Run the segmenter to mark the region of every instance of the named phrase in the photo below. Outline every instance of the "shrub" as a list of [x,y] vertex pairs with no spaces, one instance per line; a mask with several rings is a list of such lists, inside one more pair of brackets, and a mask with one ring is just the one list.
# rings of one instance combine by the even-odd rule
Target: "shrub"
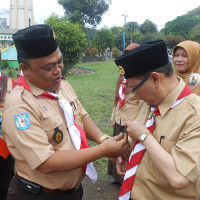
[[9,68],[8,67],[7,75],[12,78],[14,78],[16,75],[17,74],[13,71],[15,70],[13,70]]
[[179,43],[185,40],[185,38],[179,35],[175,36],[176,35],[169,35],[165,38],[164,39],[166,43],[167,47],[171,49],[175,47],[173,46],[175,46]]
[[90,48],[87,48],[84,52],[85,56],[91,56],[92,54]]
[[98,54],[98,49],[96,48],[92,48],[91,51],[91,55],[93,56],[97,56]]
[[112,57],[115,59],[120,56],[120,52],[118,48],[116,47],[115,47],[112,52]]

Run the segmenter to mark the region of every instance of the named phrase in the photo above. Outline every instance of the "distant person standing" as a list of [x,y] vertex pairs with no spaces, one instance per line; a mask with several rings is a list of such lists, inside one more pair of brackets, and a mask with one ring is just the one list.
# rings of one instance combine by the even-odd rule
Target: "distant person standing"
[[[113,111],[111,118],[112,122],[112,125],[114,129],[113,134],[114,137],[122,132],[124,132],[125,128],[124,123],[129,121],[133,121],[136,113],[137,106],[139,102],[139,99],[131,92],[129,87],[127,87],[126,80],[123,75],[123,71],[120,71],[120,74],[117,81],[115,92],[114,108]],[[114,179],[110,182],[113,184],[121,184],[123,180],[117,173],[116,170],[115,161],[114,159],[108,161],[108,175],[111,175]],[[130,43],[126,48],[124,53],[135,48],[139,46],[139,45],[135,43]]]
[[200,95],[200,49],[200,45],[199,43],[194,41],[187,40],[180,43],[173,48],[173,60],[175,68],[175,73],[176,75],[181,77],[188,86],[198,95]]

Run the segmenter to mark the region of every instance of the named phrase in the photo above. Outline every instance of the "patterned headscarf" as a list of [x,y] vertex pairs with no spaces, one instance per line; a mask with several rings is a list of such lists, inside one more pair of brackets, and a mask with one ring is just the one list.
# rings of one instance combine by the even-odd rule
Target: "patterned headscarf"
[[[175,55],[175,53],[178,47],[181,47],[186,51],[188,60],[188,64],[187,69],[185,72],[182,73],[178,72],[175,68],[175,73],[176,75],[181,77],[188,86],[189,84],[189,78],[192,73],[195,73],[200,74],[200,44],[197,42],[192,41],[188,40],[187,40],[180,43],[173,48],[173,59]],[[193,91],[198,95],[200,95],[200,83]]]

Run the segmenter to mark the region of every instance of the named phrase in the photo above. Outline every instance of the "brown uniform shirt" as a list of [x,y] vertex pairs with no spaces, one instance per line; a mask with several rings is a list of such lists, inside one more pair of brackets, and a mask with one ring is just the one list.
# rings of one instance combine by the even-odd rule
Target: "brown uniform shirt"
[[[70,138],[64,116],[61,108],[60,108],[58,100],[53,100],[35,97],[41,95],[44,91],[29,83],[32,94],[21,86],[16,86],[10,94],[4,105],[3,124],[3,130],[6,136],[6,141],[10,151],[16,160],[16,168],[18,175],[19,175],[28,180],[41,185],[44,187],[52,189],[64,189],[62,190],[70,189],[78,185],[84,177],[84,171],[80,168],[64,172],[58,172],[47,174],[42,173],[36,169],[39,165],[49,158],[55,151],[64,150],[73,150],[75,149]],[[62,94],[66,100],[73,103],[73,107],[75,118],[75,123],[80,126],[82,126],[81,121],[89,116],[87,112],[82,107],[74,91],[68,82],[63,78],[61,82],[61,88]],[[30,122],[30,126],[24,130],[20,130],[15,123],[14,116],[27,111]],[[54,140],[55,127],[63,132],[63,139],[58,145]]]
[[[124,122],[128,122],[133,121],[136,113],[138,102],[139,104],[139,99],[135,96],[133,92],[129,92],[131,93],[125,94],[125,103],[121,109],[119,111],[119,101],[116,107],[116,111],[112,113],[112,117],[111,118],[115,117],[115,122],[119,124],[121,119],[121,124],[123,127],[124,123]],[[116,116],[113,116],[114,115]]]
[[[179,172],[188,179],[191,183],[183,189],[179,190],[172,189],[165,178],[160,174],[152,162],[147,151],[145,153],[138,167],[133,187],[131,196],[133,200],[194,200],[198,199],[200,190],[200,97],[194,94],[191,94],[185,98],[182,102],[172,109],[169,110],[172,105],[176,100],[186,84],[181,79],[177,87],[166,97],[162,103],[158,106],[161,114],[155,118],[155,127],[153,135],[156,139],[167,152],[171,154],[175,162],[176,167]],[[134,122],[140,122],[145,124],[150,112],[149,106],[142,101],[141,101],[138,107],[139,113]]]

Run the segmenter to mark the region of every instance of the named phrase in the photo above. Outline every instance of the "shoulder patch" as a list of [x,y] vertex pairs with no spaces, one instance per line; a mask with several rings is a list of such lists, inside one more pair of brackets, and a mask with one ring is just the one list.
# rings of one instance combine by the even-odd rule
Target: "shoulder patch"
[[29,128],[30,124],[30,119],[27,112],[22,112],[24,113],[20,113],[15,115],[14,116],[15,123],[17,128],[21,130],[25,130]]

